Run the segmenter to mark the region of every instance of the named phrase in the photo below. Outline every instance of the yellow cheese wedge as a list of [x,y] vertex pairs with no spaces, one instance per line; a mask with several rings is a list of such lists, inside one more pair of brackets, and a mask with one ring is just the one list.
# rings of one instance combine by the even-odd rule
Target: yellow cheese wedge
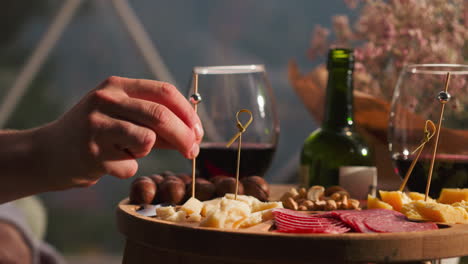
[[431,221],[444,223],[451,224],[460,223],[464,224],[468,223],[468,213],[464,208],[460,207],[455,207],[450,205],[438,203],[430,202],[426,202],[419,200],[421,201],[416,201],[412,202],[414,208],[423,218]]
[[[423,200],[425,199],[425,194],[424,194],[417,192],[410,192],[407,194],[410,199],[414,201]],[[435,200],[430,197],[428,197],[427,201],[430,202],[436,202]]]
[[457,188],[443,188],[441,192],[440,196],[438,200],[439,203],[450,204],[463,201],[468,201],[468,188],[459,189]]
[[418,211],[414,202],[404,204],[401,210],[401,214],[402,212],[408,219],[418,221],[428,221],[431,219],[427,219],[422,216]]
[[412,201],[406,194],[400,191],[382,191],[382,189],[379,193],[382,201],[387,203],[391,205],[395,211],[401,211],[401,209],[403,205]]
[[370,209],[386,209],[393,210],[393,207],[389,204],[385,202],[381,201],[376,197],[374,197],[370,195],[368,195],[367,202],[367,208]]

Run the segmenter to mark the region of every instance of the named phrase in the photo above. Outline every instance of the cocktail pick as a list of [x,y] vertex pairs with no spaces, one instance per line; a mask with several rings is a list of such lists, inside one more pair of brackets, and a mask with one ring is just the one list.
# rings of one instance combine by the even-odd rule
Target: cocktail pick
[[[197,112],[197,105],[203,100],[198,92],[198,74],[194,72],[193,75],[193,92],[194,92],[190,97],[190,102],[193,104],[195,112]],[[195,185],[196,165],[196,157],[192,159],[192,197],[195,198]]]
[[425,199],[423,200],[427,201],[428,196],[432,177],[435,160],[437,151],[440,132],[444,114],[445,104],[449,101],[451,96],[448,92],[448,88],[451,75],[450,72],[447,72],[444,91],[439,92],[437,99],[438,99],[441,104],[441,108],[440,115],[437,127],[436,134],[435,142],[430,166],[429,171],[425,194]]
[[413,169],[414,169],[415,165],[419,158],[424,148],[426,143],[428,143],[433,136],[434,136],[436,129],[436,127],[434,123],[430,120],[426,120],[425,126],[424,129],[424,137],[421,144],[410,154],[415,154],[413,153],[418,152],[415,159],[412,162],[407,172],[401,185],[400,186],[399,191],[403,191],[411,174]]
[[[228,147],[237,139],[239,139],[238,146],[237,160],[236,173],[236,183],[235,196],[235,200],[237,200],[239,181],[240,158],[241,154],[242,136],[242,135],[253,120],[253,116],[250,110],[244,109],[242,109],[236,113],[236,117],[237,123],[236,125],[239,130],[239,132],[231,138],[231,140],[227,143],[226,147]],[[245,125],[242,124],[239,119],[239,114],[242,113],[248,113],[250,117],[248,121],[247,121]]]

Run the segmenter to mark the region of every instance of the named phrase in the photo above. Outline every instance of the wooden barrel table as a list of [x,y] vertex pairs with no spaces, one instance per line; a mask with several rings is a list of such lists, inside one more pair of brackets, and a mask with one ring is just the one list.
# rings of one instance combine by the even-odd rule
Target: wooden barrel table
[[[147,264],[152,263],[183,264],[233,264],[266,263],[288,264],[299,263],[349,263],[390,262],[415,261],[437,259],[468,255],[468,225],[446,225],[437,230],[417,232],[393,233],[373,233],[317,234],[288,234],[269,231],[261,225],[245,230],[232,230],[208,228],[203,228],[193,225],[172,223],[141,215],[135,211],[139,206],[129,204],[127,198],[118,204],[117,213],[117,226],[126,238],[126,244],[123,259],[123,264]],[[289,186],[278,186],[272,185],[273,200],[280,193],[287,190]]]

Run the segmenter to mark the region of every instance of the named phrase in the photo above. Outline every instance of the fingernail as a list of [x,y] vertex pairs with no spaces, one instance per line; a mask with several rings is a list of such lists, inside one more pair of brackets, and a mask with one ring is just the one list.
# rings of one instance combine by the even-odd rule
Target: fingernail
[[203,129],[200,124],[196,123],[194,127],[195,133],[197,140],[199,140],[203,138],[204,133]]
[[190,153],[191,157],[194,158],[198,156],[200,149],[198,144],[196,143],[194,144],[193,145],[190,151]]

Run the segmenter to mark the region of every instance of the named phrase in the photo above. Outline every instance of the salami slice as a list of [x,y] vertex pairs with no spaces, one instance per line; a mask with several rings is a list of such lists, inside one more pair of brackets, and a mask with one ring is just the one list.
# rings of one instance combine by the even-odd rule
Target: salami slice
[[384,233],[395,232],[411,232],[418,231],[433,230],[438,229],[437,224],[430,222],[413,222],[408,220],[404,215],[402,216],[392,215],[391,217],[387,216],[383,217],[381,216],[373,217],[369,217],[364,220],[366,227],[376,232]]
[[406,216],[396,211],[383,209],[357,210],[341,210],[333,211],[321,214],[316,214],[312,215],[287,209],[275,209],[273,212],[275,216],[275,224],[278,232],[301,233],[342,233],[350,231],[365,233],[370,233],[377,232],[381,233],[388,232],[405,232],[431,230],[438,228],[436,224],[428,222],[422,223],[409,221]]

